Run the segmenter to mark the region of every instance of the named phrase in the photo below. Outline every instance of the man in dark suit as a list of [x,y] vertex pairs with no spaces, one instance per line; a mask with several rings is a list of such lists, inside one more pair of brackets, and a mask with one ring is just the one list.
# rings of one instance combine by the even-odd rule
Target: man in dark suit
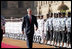
[[27,38],[27,44],[28,48],[32,48],[33,42],[34,29],[34,23],[36,26],[36,31],[38,28],[37,18],[33,15],[32,16],[32,12],[30,8],[28,9],[27,10],[28,14],[25,16],[24,16],[22,24],[22,32],[24,35],[24,27],[25,29],[25,30]]
[[[5,18],[3,16],[1,16],[1,32],[0,32],[0,45],[1,45],[2,42],[2,39],[3,39],[3,34],[5,34]],[[0,46],[1,47],[1,46]]]

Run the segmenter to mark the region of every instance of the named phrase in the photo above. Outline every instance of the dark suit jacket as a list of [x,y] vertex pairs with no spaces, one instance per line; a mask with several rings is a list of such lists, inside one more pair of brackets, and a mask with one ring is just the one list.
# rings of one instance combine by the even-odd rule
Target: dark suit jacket
[[34,23],[38,29],[38,26],[37,19],[33,14],[31,18],[32,18],[31,21],[31,25],[30,22],[28,15],[27,15],[23,17],[22,27],[22,31],[23,31],[25,27],[25,31],[28,36],[28,34],[33,35],[34,33]]

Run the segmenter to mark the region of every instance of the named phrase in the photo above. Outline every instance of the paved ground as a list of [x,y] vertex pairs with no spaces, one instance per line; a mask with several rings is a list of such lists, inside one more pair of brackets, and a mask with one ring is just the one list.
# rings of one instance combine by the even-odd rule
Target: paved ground
[[[26,41],[18,40],[7,38],[3,38],[3,42],[7,44],[8,44],[21,47],[22,48],[27,48]],[[35,43],[33,43],[33,48],[56,48],[53,46],[46,45]]]

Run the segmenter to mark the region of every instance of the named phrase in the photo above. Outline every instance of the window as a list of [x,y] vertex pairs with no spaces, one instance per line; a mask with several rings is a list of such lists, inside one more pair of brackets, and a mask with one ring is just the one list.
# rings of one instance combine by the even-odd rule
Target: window
[[18,1],[18,8],[23,8],[23,2],[22,1]]
[[46,3],[47,5],[47,0]]
[[7,8],[7,1],[1,1],[1,8]]
[[53,2],[54,1],[51,1],[51,5]]
[[41,7],[42,5],[42,0],[41,2]]

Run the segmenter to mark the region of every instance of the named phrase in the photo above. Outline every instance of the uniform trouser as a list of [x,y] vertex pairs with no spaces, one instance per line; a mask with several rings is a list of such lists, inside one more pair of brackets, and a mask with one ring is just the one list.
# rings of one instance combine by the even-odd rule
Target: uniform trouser
[[38,41],[40,44],[41,39],[40,35],[39,37],[38,35]]
[[71,38],[70,37],[71,33],[69,32],[67,32],[67,43],[71,43]]
[[33,40],[35,43],[35,40],[36,36],[34,35]]
[[57,42],[58,40],[58,32],[56,31],[54,31],[53,35],[54,35],[53,39],[55,39],[53,40]]
[[58,42],[61,42],[62,38],[62,35],[60,31],[58,33]]
[[67,40],[66,34],[68,34],[64,31],[61,31],[62,37],[62,42],[66,42]]
[[[3,39],[3,30],[1,29],[1,32],[0,32],[0,45],[1,45],[2,39]],[[0,46],[1,47],[1,46]]]
[[49,40],[50,39],[50,35],[49,31],[46,31],[46,40]]
[[53,39],[53,31],[51,29],[50,34],[50,41],[54,40]]

